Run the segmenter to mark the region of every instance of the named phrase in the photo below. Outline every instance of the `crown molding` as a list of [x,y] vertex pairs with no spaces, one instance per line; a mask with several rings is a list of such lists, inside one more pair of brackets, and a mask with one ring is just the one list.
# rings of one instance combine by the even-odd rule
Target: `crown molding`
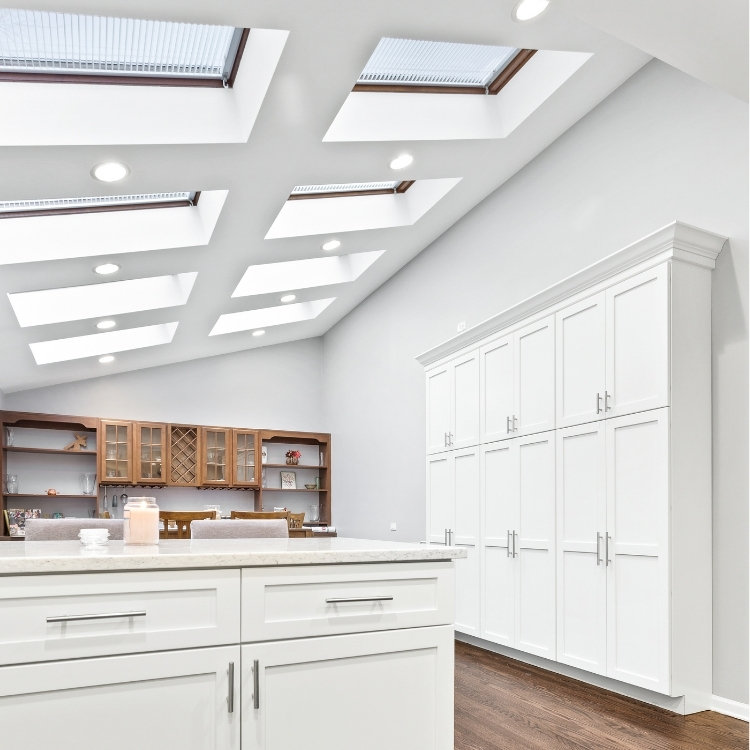
[[416,357],[417,361],[424,366],[429,365],[546,308],[632,267],[657,256],[663,256],[664,261],[671,258],[710,269],[715,268],[715,260],[727,239],[726,237],[675,221],[511,307]]

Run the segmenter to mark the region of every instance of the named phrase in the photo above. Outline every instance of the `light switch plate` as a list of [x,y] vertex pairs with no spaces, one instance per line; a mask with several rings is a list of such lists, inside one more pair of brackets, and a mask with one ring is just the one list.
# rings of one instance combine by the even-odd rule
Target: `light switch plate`
[[466,321],[462,321],[457,324],[457,331],[460,332],[464,331],[466,328]]
[[391,523],[390,528],[391,531],[396,531],[397,529],[397,524],[395,523]]

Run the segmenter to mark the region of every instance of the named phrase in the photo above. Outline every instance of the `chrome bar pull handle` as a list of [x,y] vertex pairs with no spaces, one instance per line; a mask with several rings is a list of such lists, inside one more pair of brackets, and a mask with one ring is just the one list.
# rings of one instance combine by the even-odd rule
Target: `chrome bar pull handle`
[[514,558],[518,556],[517,546],[517,542],[518,536],[517,532],[514,529],[513,534],[513,556]]
[[444,434],[444,447],[448,447],[448,434],[446,431]]
[[326,599],[326,604],[352,603],[365,602],[372,602],[391,601],[395,598],[392,596],[383,595],[381,596],[359,597],[335,598],[330,598]]
[[602,561],[600,555],[600,543],[602,538],[601,534],[597,532],[596,550],[596,554],[597,566],[599,566],[600,565]]
[[510,422],[511,420],[511,416],[507,416],[506,419],[506,434],[510,434],[511,430]]
[[448,528],[444,529],[444,544],[447,548],[448,545]]
[[146,617],[146,610],[141,611],[134,611],[110,613],[81,615],[66,615],[47,617],[46,620],[49,623],[99,620],[121,618],[142,617]]
[[606,558],[606,565],[608,566],[612,561],[610,557],[610,544],[612,540],[612,536],[606,533],[606,544],[605,548]]
[[513,430],[514,432],[518,430],[517,426],[516,425],[517,419],[515,415],[513,415]]
[[507,557],[511,557],[511,532],[509,529],[507,532]]
[[228,674],[228,692],[227,699],[228,713],[234,713],[234,662],[229,662],[227,674]]
[[611,398],[611,394],[609,394],[606,390],[605,392],[605,396],[604,400],[605,408],[605,412],[611,410],[611,405],[610,407],[609,399]]
[[260,705],[259,696],[259,662],[257,659],[253,661],[253,705],[254,709],[259,709]]
[[602,412],[601,405],[602,398],[600,394],[601,393],[597,393],[596,396],[597,401],[596,412],[598,414]]

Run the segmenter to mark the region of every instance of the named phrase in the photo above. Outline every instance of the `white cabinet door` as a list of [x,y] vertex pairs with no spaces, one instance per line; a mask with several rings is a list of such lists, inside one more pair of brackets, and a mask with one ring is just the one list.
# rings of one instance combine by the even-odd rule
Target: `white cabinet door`
[[557,487],[556,497],[557,553],[557,658],[559,662],[600,674],[606,674],[606,589],[607,579],[604,555],[606,530],[605,423],[601,421],[556,431]]
[[[383,750],[387,748],[408,748],[412,750],[453,750],[453,695],[454,635],[452,626],[432,627],[266,643],[242,646],[242,750],[353,750]],[[305,717],[325,715],[324,727],[313,727]],[[168,743],[163,747],[178,747]]]
[[606,420],[608,550],[607,557],[607,676],[666,694],[670,693],[669,586],[668,528],[669,524],[669,481],[668,408]]
[[[0,668],[0,724],[2,728],[1,746],[8,749],[73,750],[102,746],[110,750],[164,750],[169,747],[184,750],[240,750],[240,646],[223,647],[54,662]],[[227,700],[229,692],[228,668],[231,661],[235,666],[234,709],[230,714]]]
[[427,541],[431,543],[446,543],[446,529],[453,529],[455,520],[455,514],[453,474],[453,458],[450,452],[428,455],[427,462],[426,487],[427,493]]
[[514,334],[514,398],[515,436],[527,435],[555,428],[555,357],[554,314],[542,320],[524,327]]
[[669,402],[669,309],[668,264],[664,263],[657,267],[618,284],[606,291],[606,364],[607,418],[667,406]]
[[447,365],[426,372],[426,410],[427,432],[427,454],[449,450],[448,435],[451,430],[451,368]]
[[511,534],[518,526],[518,502],[517,441],[507,440],[482,446],[481,459],[482,538],[482,625],[481,638],[510,647],[515,646],[515,562],[512,552]]
[[513,336],[509,335],[480,348],[480,434],[482,443],[511,438],[514,436],[511,422],[514,413],[513,364]]
[[457,359],[451,363],[451,426],[449,430],[449,445],[451,449],[458,449],[470,446],[476,446],[479,442],[479,389],[480,385],[479,368],[479,351],[477,350]]
[[556,656],[555,607],[555,555],[554,551],[555,519],[555,432],[549,432],[518,439],[518,496],[519,520],[514,549],[516,560],[515,648],[554,660]]
[[452,451],[455,506],[455,522],[453,538],[454,545],[467,548],[468,558],[456,560],[456,629],[465,633],[478,636],[480,632],[480,558],[479,554],[480,530],[480,450],[478,446],[461,450]]
[[601,292],[556,313],[556,426],[560,428],[604,418],[605,376],[605,293]]

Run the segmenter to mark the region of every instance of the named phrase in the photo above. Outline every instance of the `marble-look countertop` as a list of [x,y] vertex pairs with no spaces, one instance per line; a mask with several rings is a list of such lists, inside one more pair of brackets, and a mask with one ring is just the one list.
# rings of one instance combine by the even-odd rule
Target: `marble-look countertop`
[[85,550],[78,541],[20,542],[7,542],[0,544],[0,575],[131,570],[281,566],[357,563],[421,562],[464,558],[467,554],[465,548],[461,548],[346,538],[298,538],[292,539],[258,538],[254,539],[198,540],[162,540],[158,545],[145,547],[124,546],[123,542],[110,541],[104,551],[93,553]]

